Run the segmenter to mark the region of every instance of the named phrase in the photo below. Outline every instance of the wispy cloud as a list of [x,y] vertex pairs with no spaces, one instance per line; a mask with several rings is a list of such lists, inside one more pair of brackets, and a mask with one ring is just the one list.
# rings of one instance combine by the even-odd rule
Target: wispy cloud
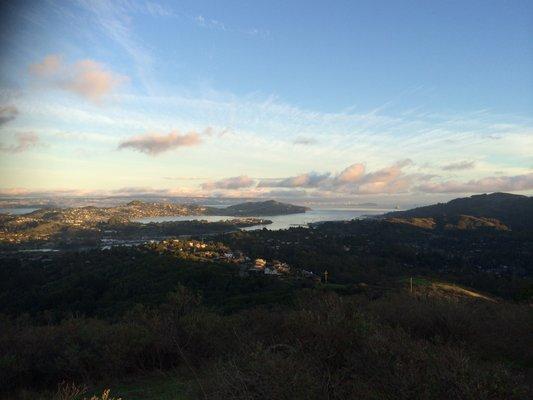
[[442,169],[446,171],[456,171],[467,170],[475,168],[475,161],[461,161],[459,162],[451,163],[443,166]]
[[447,181],[439,183],[426,183],[419,186],[415,189],[422,192],[431,193],[476,193],[485,192],[508,191],[524,191],[533,189],[533,173],[513,176],[493,176],[465,182],[455,181]]
[[4,107],[0,107],[0,126],[1,126],[15,119],[19,112],[17,108],[13,106],[2,106]]
[[119,85],[127,81],[127,77],[115,73],[105,68],[104,65],[93,60],[81,60],[71,65],[65,65],[62,61],[61,57],[57,55],[47,55],[41,62],[33,64],[29,67],[30,73],[44,83],[48,85],[74,93],[94,103],[99,103]]
[[215,29],[223,31],[227,31],[228,29],[225,24],[220,21],[214,19],[208,18],[206,18],[202,15],[197,15],[194,19],[194,20],[198,26],[213,29]]
[[210,181],[202,184],[201,186],[203,190],[225,189],[232,190],[244,188],[249,188],[255,184],[255,180],[245,175],[241,175],[243,176],[232,177],[219,180],[215,181]]
[[173,11],[172,9],[159,3],[149,1],[145,3],[145,10],[151,15],[157,17],[171,17],[176,15]]
[[236,33],[251,36],[268,36],[270,32],[266,30],[255,28],[238,28],[227,24],[219,20],[205,16],[200,14],[189,18],[199,27],[224,32]]
[[172,14],[170,10],[160,5],[153,2],[146,4],[146,7],[137,7],[136,4],[126,1],[87,1],[81,0],[79,3],[83,8],[91,13],[94,18],[95,25],[99,27],[103,34],[123,49],[133,61],[138,78],[148,92],[152,94],[155,83],[152,72],[154,60],[150,50],[136,36],[131,27],[132,18],[131,14],[136,11],[141,11],[153,15]]
[[300,145],[308,146],[313,145],[318,143],[319,142],[315,139],[310,137],[305,137],[302,136],[298,137],[293,140],[293,144]]
[[153,156],[155,156],[167,151],[180,147],[187,147],[199,145],[201,142],[200,134],[196,132],[189,132],[181,135],[178,131],[174,131],[167,134],[162,134],[152,133],[136,136],[123,141],[118,145],[118,149],[130,149]]
[[36,147],[41,144],[40,139],[38,135],[32,132],[26,132],[15,135],[16,144],[8,145],[0,144],[0,151],[13,154],[24,152]]

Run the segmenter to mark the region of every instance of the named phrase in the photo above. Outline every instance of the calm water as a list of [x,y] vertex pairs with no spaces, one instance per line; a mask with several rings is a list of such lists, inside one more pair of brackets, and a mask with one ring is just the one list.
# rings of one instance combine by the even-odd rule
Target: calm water
[[[271,230],[287,229],[291,227],[306,226],[310,223],[325,221],[331,221],[350,220],[356,218],[360,218],[366,215],[376,215],[391,211],[388,209],[381,209],[374,208],[370,209],[324,209],[312,210],[305,213],[275,216],[259,216],[256,218],[270,219],[273,223],[264,227]],[[149,217],[136,220],[138,222],[146,223],[153,222],[181,221],[200,220],[205,220],[209,222],[214,222],[234,218],[230,216],[172,216],[170,217]],[[264,226],[252,226],[245,230],[262,229]]]
[[30,213],[39,209],[40,208],[0,208],[0,213],[2,213],[14,215],[21,215]]

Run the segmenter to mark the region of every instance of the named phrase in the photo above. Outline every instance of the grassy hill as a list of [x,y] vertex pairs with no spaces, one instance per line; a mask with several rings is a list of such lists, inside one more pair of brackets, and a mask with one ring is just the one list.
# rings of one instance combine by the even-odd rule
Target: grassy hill
[[[504,193],[486,194],[476,195],[465,198],[460,198],[452,200],[447,203],[440,203],[433,205],[415,208],[410,210],[393,212],[384,214],[384,218],[432,218],[436,220],[447,220],[461,216],[468,216],[477,218],[492,219],[492,223],[499,225],[496,220],[513,230],[533,230],[533,197]],[[471,223],[475,222],[471,219]]]

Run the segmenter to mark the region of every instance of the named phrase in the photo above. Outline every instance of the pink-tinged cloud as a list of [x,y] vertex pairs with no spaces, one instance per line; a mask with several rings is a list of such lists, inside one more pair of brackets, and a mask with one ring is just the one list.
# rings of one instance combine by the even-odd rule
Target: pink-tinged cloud
[[388,167],[369,173],[365,173],[365,166],[361,163],[355,163],[346,168],[337,175],[332,177],[330,173],[323,174],[321,175],[313,172],[283,179],[273,180],[264,180],[259,183],[258,187],[298,188],[318,188],[322,190],[334,191],[345,193],[360,194],[398,193],[408,191],[412,185],[421,180],[432,178],[432,176],[417,174],[405,174],[403,169],[413,164],[411,160],[407,159],[398,162]]
[[14,144],[7,146],[3,144],[0,144],[0,151],[13,154],[17,153],[21,153],[29,150],[36,147],[36,146],[40,145],[40,140],[38,135],[32,132],[26,132],[24,133],[20,133],[15,136],[16,144]]
[[104,98],[115,90],[120,85],[129,79],[127,77],[117,74],[109,70],[102,64],[93,60],[82,60],[70,65],[65,65],[59,55],[49,55],[44,58],[42,62],[34,64],[30,66],[30,73],[37,78],[43,83],[75,94],[97,104],[101,103]]
[[351,165],[342,171],[335,179],[336,183],[339,184],[355,183],[361,180],[365,173],[365,167],[362,163],[357,163]]
[[83,60],[74,64],[71,75],[62,85],[65,89],[99,104],[103,97],[112,92],[116,87],[125,82],[127,78],[123,76],[115,74],[107,69],[100,63],[90,60]]
[[133,137],[122,142],[118,145],[118,149],[130,149],[153,156],[155,156],[167,151],[180,147],[189,147],[199,145],[201,142],[201,136],[196,132],[190,132],[185,134],[181,134],[175,130],[167,134],[156,134],[156,133],[141,135]]
[[473,169],[475,166],[475,161],[460,161],[462,162],[457,162],[448,164],[443,166],[442,169],[448,171],[456,171]]
[[383,182],[389,182],[399,177],[402,173],[403,168],[412,164],[412,161],[408,160],[404,160],[394,164],[390,166],[365,175],[364,178],[364,183]]
[[2,106],[4,107],[0,107],[0,126],[1,126],[15,119],[18,114],[18,110],[16,107],[12,106]]
[[30,73],[36,76],[43,77],[49,77],[58,74],[63,68],[62,59],[60,55],[50,54],[45,57],[41,62],[30,65],[29,69]]
[[390,166],[365,175],[358,181],[358,185],[355,191],[362,194],[397,193],[406,191],[410,186],[418,177],[418,175],[405,175],[402,169],[413,164],[411,160],[407,159],[397,162],[391,166]]
[[451,181],[447,181],[439,183],[435,183],[429,182],[418,186],[416,189],[422,192],[431,193],[475,193],[486,192],[509,191],[521,191],[533,189],[533,173],[523,174],[524,175],[509,176],[487,177],[476,180],[471,180],[467,182]]
[[245,188],[249,188],[255,184],[255,180],[245,175],[241,175],[243,176],[232,177],[214,181],[207,182],[202,184],[201,186],[203,190],[213,190],[218,189],[231,190]]
[[317,187],[324,183],[329,178],[330,174],[328,173],[323,174],[319,174],[315,172],[312,172],[282,179],[272,180],[263,180],[259,183],[258,187],[277,187],[286,188],[309,187],[307,188]]

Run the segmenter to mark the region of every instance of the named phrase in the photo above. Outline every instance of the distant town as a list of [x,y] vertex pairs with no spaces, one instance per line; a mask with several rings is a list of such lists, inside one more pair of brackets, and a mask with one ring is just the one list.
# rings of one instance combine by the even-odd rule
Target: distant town
[[[266,218],[250,217],[288,214],[305,212],[308,208],[273,201],[244,203],[222,208],[185,204],[161,203],[150,203],[139,201],[132,201],[126,204],[110,207],[98,207],[92,206],[69,208],[44,208],[22,215],[0,214],[0,248],[8,249],[27,248],[48,248],[86,246],[95,246],[113,241],[117,243],[122,240],[136,240],[140,242],[177,235],[209,234],[234,231],[239,228],[272,223]],[[179,221],[145,224],[134,222],[140,219],[150,217],[179,216],[201,216],[224,215],[235,217],[217,222],[197,221]]]

